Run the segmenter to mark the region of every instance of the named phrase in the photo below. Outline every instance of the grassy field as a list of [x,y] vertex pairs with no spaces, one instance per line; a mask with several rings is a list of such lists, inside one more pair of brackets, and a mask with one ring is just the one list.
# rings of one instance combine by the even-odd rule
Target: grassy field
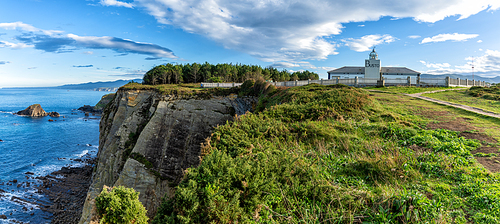
[[365,89],[380,91],[392,93],[398,93],[411,94],[437,90],[452,89],[457,87],[418,87],[398,86],[394,86],[392,87],[366,87]]
[[471,95],[466,91],[446,91],[442,92],[434,93],[421,94],[424,96],[445,101],[461,104],[474,107],[480,108],[484,110],[493,112],[500,113],[500,101],[496,100],[487,99],[480,97],[475,97]]
[[175,196],[163,202],[153,223],[351,223],[355,222],[380,223],[500,223],[500,176],[496,173],[500,168],[497,143],[500,138],[500,121],[457,109],[397,94],[370,92],[340,85],[322,86],[314,85],[274,90],[261,98],[261,111],[238,117],[232,122],[216,128],[211,137],[202,147],[202,161],[199,167],[188,169],[185,179],[176,187]]

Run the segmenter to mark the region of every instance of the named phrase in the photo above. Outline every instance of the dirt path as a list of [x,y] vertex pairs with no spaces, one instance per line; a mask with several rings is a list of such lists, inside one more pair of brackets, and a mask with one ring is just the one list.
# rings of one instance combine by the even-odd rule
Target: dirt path
[[495,113],[483,110],[484,109],[469,106],[460,104],[457,104],[445,101],[434,99],[427,97],[421,96],[421,94],[438,92],[454,90],[464,90],[462,89],[448,89],[446,90],[440,90],[424,92],[420,93],[410,94],[403,94],[408,96],[413,97],[432,102],[457,108],[472,112],[491,117],[500,118],[500,114]]

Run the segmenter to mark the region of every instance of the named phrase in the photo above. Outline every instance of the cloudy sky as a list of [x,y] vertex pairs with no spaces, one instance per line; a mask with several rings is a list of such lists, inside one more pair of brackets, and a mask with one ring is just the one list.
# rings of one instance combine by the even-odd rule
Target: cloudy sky
[[317,72],[321,78],[326,78],[328,70],[344,66],[362,66],[372,48],[376,47],[382,66],[405,66],[423,73],[441,74],[448,73],[471,74],[471,64],[474,59],[475,74],[490,77],[500,75],[500,0],[314,0],[78,0],[1,0],[0,5],[0,87],[27,86],[52,86],[73,83],[139,78],[148,70],[157,65],[167,63],[240,63],[274,67],[293,71],[308,70]]

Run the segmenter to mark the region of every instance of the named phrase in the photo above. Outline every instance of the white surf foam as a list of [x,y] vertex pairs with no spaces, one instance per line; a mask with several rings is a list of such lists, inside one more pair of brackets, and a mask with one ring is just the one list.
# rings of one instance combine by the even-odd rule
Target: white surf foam
[[90,150],[85,150],[83,151],[79,154],[73,155],[77,157],[82,157],[88,153],[89,151]]

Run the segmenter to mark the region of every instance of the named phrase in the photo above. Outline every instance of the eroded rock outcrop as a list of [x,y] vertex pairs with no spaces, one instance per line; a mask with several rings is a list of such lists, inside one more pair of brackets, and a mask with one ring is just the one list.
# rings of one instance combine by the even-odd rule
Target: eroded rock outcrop
[[48,113],[44,111],[40,104],[34,104],[32,105],[31,105],[25,109],[17,112],[16,114],[19,115],[35,117],[42,117],[46,116],[57,117],[61,116],[56,112],[50,112]]
[[101,99],[95,106],[85,105],[77,109],[84,112],[100,114],[102,113],[105,106],[114,99],[115,95],[115,93],[111,93],[109,94],[103,95]]
[[149,217],[153,217],[164,195],[172,196],[174,186],[179,182],[187,168],[198,165],[200,161],[201,145],[217,125],[222,125],[233,119],[235,114],[242,114],[251,109],[256,100],[252,98],[239,98],[234,95],[223,97],[212,97],[208,99],[190,95],[163,95],[151,90],[119,90],[115,98],[105,109],[102,116],[100,126],[100,142],[96,168],[93,174],[93,180],[87,196],[80,223],[89,223],[93,216],[94,199],[102,190],[102,186],[120,186],[131,187],[140,192],[139,199],[147,209]]

